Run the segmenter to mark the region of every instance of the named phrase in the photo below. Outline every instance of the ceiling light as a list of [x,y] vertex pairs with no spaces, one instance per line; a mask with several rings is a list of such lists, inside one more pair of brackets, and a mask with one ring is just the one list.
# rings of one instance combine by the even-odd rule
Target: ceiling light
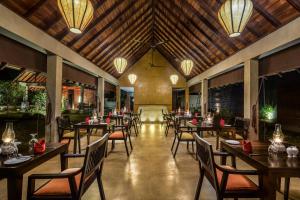
[[85,28],[86,28],[93,18],[93,14],[94,10],[92,4],[89,0],[57,0],[57,3],[60,11],[67,24],[68,27],[71,32],[78,34],[82,33]]
[[133,85],[137,79],[137,75],[133,74],[129,74],[128,76],[129,82]]
[[127,65],[127,60],[125,58],[121,57],[118,57],[114,59],[114,65],[119,74],[123,73]]
[[183,71],[186,76],[190,75],[191,72],[193,67],[193,61],[189,59],[185,60],[184,59],[181,63],[181,67]]
[[226,0],[222,5],[219,11],[218,12],[218,17],[221,24],[226,31],[230,37],[235,37],[240,35],[244,29],[252,14],[253,10],[253,4],[251,0]]
[[178,81],[179,78],[178,75],[174,74],[170,76],[170,79],[173,85],[176,85]]

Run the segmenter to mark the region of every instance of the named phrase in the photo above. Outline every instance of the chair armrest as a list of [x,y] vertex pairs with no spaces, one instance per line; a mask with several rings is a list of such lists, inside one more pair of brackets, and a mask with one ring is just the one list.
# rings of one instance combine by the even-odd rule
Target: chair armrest
[[223,156],[225,157],[230,156],[234,156],[226,152],[215,151],[213,152],[214,156]]
[[221,166],[217,165],[216,166],[217,170],[218,169],[224,173],[229,174],[233,174],[248,175],[258,175],[263,174],[260,171],[256,170],[247,170],[231,169],[225,168]]
[[81,169],[80,169],[77,171],[68,173],[64,173],[48,174],[33,174],[28,177],[29,180],[36,179],[55,179],[68,178],[72,176],[74,176],[80,173],[81,171]]
[[81,158],[86,156],[83,154],[64,154],[63,157],[70,158]]

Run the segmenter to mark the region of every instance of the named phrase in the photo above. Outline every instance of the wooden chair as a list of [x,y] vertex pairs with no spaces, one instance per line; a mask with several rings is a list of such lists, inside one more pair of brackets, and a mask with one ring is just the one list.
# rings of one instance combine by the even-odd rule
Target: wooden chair
[[[79,200],[93,182],[97,179],[99,192],[102,200],[105,200],[105,196],[102,182],[101,178],[104,158],[107,146],[108,134],[105,134],[102,138],[87,146],[85,155],[77,154],[74,155],[70,154],[64,155],[67,157],[84,157],[84,165],[80,168],[70,168],[65,170],[60,173],[56,174],[33,174],[28,177],[28,181],[27,200],[50,199],[70,199]],[[48,181],[39,188],[35,189],[35,181],[39,179],[51,179]]]
[[[196,142],[197,154],[197,158],[199,162],[200,174],[197,187],[195,196],[195,200],[199,199],[201,189],[204,177],[206,177],[215,190],[218,200],[222,200],[224,198],[232,198],[236,199],[241,198],[263,198],[262,179],[261,173],[255,170],[239,170],[235,168],[235,160],[236,159],[232,158],[233,161],[232,166],[220,166],[215,163],[214,156],[231,156],[225,152],[214,153],[213,150],[212,145],[200,137],[196,133],[194,135]],[[258,186],[245,175],[258,175],[259,182],[259,186]]]
[[[56,118],[57,126],[57,131],[59,138],[59,142],[66,143],[70,143],[71,140],[74,140],[74,136],[75,134],[74,129],[71,123],[69,118],[67,117],[58,117]],[[80,130],[80,138],[86,136],[88,132]],[[80,149],[80,140],[78,140],[78,141],[79,151]]]
[[192,143],[192,150],[194,153],[194,142],[195,142],[193,134],[198,132],[195,130],[197,129],[192,129],[192,128],[185,125],[186,123],[186,119],[182,118],[176,118],[174,122],[175,126],[175,130],[174,132],[175,134],[171,149],[172,153],[176,142],[176,138],[177,140],[177,144],[175,150],[174,154],[173,152],[173,156],[175,159],[179,146],[180,143],[185,142],[187,143],[187,150],[189,150],[189,143]]
[[[126,150],[127,156],[129,156],[129,152],[127,144],[127,140],[129,140],[130,147],[132,152],[133,148],[131,140],[129,128],[130,130],[132,122],[131,118],[123,118],[122,121],[123,122],[119,125],[113,125],[112,128],[111,132],[110,132],[108,140],[111,140],[112,142],[112,147],[111,145],[112,150],[114,149],[115,145],[115,141],[120,140],[124,141],[125,146]],[[127,122],[124,121],[126,120]]]
[[169,131],[170,128],[174,128],[174,119],[172,115],[171,114],[168,114],[165,116],[166,120],[166,124],[165,135],[167,138]]

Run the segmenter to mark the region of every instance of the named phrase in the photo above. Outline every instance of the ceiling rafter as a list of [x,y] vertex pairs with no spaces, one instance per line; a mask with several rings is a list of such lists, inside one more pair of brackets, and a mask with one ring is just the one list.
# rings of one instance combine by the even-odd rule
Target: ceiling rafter
[[[187,25],[182,21],[180,17],[176,17],[172,10],[175,12],[177,11],[178,12],[180,8],[173,2],[170,3],[173,3],[169,6],[174,5],[174,9],[170,9],[170,7],[166,5],[166,1],[159,1],[162,2],[164,4],[164,8],[165,8],[167,12],[175,18],[179,20],[179,22],[186,30],[192,34],[194,38],[198,41],[209,54],[213,54],[207,44],[202,41],[199,36],[192,31],[189,31],[189,29]],[[204,36],[204,37],[210,45],[221,53],[222,55],[229,56],[229,53],[225,50],[219,45],[203,30],[196,26],[195,25],[194,23],[190,23],[190,26],[194,26],[192,27],[199,32],[200,32],[200,34]],[[221,58],[216,55],[216,56],[219,60],[223,60]],[[186,14],[182,12],[181,13],[186,17]]]
[[[99,48],[101,44],[104,44],[107,39],[108,38],[105,38],[100,42],[96,45],[96,54],[90,59],[93,60],[97,59],[95,62],[97,63],[98,61],[98,57],[103,53],[107,51],[109,51],[109,49],[113,49],[117,46],[118,42],[118,39],[116,39],[123,36],[123,35],[127,36],[128,35],[132,35],[133,30],[134,31],[145,23],[147,24],[151,16],[151,13],[148,11],[150,10],[144,9],[146,10],[142,12],[137,15],[134,21],[129,24],[125,23],[123,24],[127,26],[124,28],[123,26],[119,26],[120,32],[116,37],[115,35],[117,34],[107,34],[112,38],[110,42],[108,42],[100,48],[98,50],[98,46]],[[145,17],[143,17],[145,13],[146,13],[149,12]],[[139,23],[135,23],[138,21],[139,21]],[[95,50],[94,48],[93,52]]]
[[[109,65],[114,62],[113,61],[115,57],[120,56],[124,57],[127,59],[131,58],[130,57],[130,53],[135,51],[134,50],[138,47],[141,46],[143,46],[138,43],[135,43],[132,39],[131,41],[129,37],[129,42],[126,44],[124,44],[118,48],[118,52],[115,53],[116,56],[110,57],[106,58],[108,59],[103,59],[100,64],[98,63],[99,66],[104,66]],[[151,32],[150,29],[145,29],[143,32],[139,33],[138,37],[137,38],[142,40],[143,42],[149,35],[150,34],[151,36]],[[105,69],[107,68],[102,68]]]
[[[116,38],[118,38],[122,36],[124,34],[131,34],[131,32],[135,30],[139,27],[144,23],[146,23],[147,24],[150,18],[151,14],[149,11],[147,11],[145,10],[146,13],[149,12],[145,17],[143,17],[144,13],[144,12],[138,15],[134,21],[132,21],[128,24],[127,23],[124,25],[128,25],[125,28],[123,26],[120,26],[116,32],[112,34],[108,34],[107,37],[103,38],[102,42],[96,45],[98,47],[96,47],[85,54],[86,57],[90,57],[92,54],[91,60],[93,60],[99,56],[99,53],[103,52],[104,50],[105,52],[108,47],[110,49],[115,47],[116,43]],[[125,29],[125,33],[123,30]]]
[[293,7],[295,7],[293,8],[300,12],[300,2],[299,1],[291,0],[287,0],[288,3]]
[[[189,33],[193,35],[193,37],[197,39],[200,43],[201,44],[206,48],[206,52],[208,52],[210,56],[211,54],[212,56],[212,52],[205,47],[200,39],[196,35],[193,31],[188,31],[188,29],[181,21],[180,17],[177,17],[170,11],[165,7],[165,8],[168,13],[168,15],[173,17],[173,19],[177,19],[177,24],[175,24],[175,22],[171,20],[169,20],[172,25],[177,28],[178,28],[179,31],[182,32],[182,35],[185,35]],[[211,58],[209,55],[209,57],[205,54],[203,52],[202,47],[200,50],[199,47],[195,45],[196,47],[197,48],[198,48],[201,55],[201,59],[205,59],[212,63],[216,63],[216,61],[211,59],[217,59],[221,60],[222,59],[217,56],[219,55],[215,55],[215,58]],[[158,10],[166,19],[167,15],[167,13],[166,15],[158,6],[157,12]],[[184,28],[186,29],[185,33],[179,26],[179,25],[184,26]],[[218,50],[220,49],[215,49]]]
[[[98,17],[91,22],[86,28],[83,33],[75,36],[67,45],[70,47],[76,45],[74,44],[80,40],[78,39],[80,39],[86,36],[92,30],[101,22],[107,17],[116,9],[122,4],[120,3],[127,2],[122,0],[117,0],[113,5]],[[102,5],[104,2],[105,1],[100,1],[98,2],[103,2]]]
[[[222,41],[224,41],[226,44],[227,45],[235,51],[237,51],[240,49],[234,44],[233,40],[240,42],[244,47],[246,44],[244,42],[237,38],[233,39],[228,37],[228,35],[225,35],[225,33],[219,31],[218,27],[216,27],[202,15],[188,2],[184,2],[180,1],[186,9],[185,9],[184,8],[182,12],[185,13],[187,12],[184,10],[190,10],[188,11],[193,14],[192,15],[192,16],[196,16],[207,28],[210,32]],[[186,15],[187,19],[189,19],[192,23],[193,21],[195,25],[196,26],[200,29],[202,29],[203,28],[199,27],[199,24],[194,22],[193,18],[194,17],[188,17],[190,16]],[[203,1],[198,1],[201,2]]]
[[[131,12],[130,11],[136,9],[132,9],[134,8],[134,2],[135,4],[136,0],[134,0],[130,2],[131,3],[127,5],[126,8],[121,11],[114,19],[107,24],[99,31],[93,36],[89,39],[82,45],[77,50],[78,52],[82,52],[87,46],[92,44],[99,36],[109,28],[116,22],[118,23],[118,25],[122,24],[126,22],[126,18],[122,17],[123,16],[128,12],[130,12],[131,15],[127,17],[130,18],[134,16],[134,12]],[[140,4],[138,8],[136,10],[139,10],[145,6],[145,4]],[[116,27],[118,27],[117,25]]]
[[203,69],[204,70],[205,70],[207,66],[211,65],[211,63],[210,63],[204,59],[202,60],[200,60],[197,58],[201,56],[197,55],[194,55],[196,54],[192,51],[188,49],[187,44],[180,40],[184,37],[187,42],[188,40],[183,34],[182,36],[179,40],[178,37],[178,36],[171,31],[174,31],[174,28],[171,28],[169,24],[166,23],[168,22],[158,15],[157,18],[158,18],[157,23],[159,25],[158,28],[163,27],[159,30],[163,32],[168,36],[171,37],[175,43],[181,45],[176,47],[181,49],[182,46],[183,52],[184,52],[186,57],[184,58],[190,58],[194,60],[194,62],[198,63]]
[[[123,41],[121,44],[117,44],[120,45],[110,51],[109,50],[106,52],[99,58],[94,62],[98,64],[98,65],[101,65],[108,61],[107,57],[109,57],[112,55],[116,55],[114,54],[120,55],[122,51],[123,52],[127,50],[126,49],[131,47],[130,43],[131,44],[135,42],[134,41],[130,41],[127,45],[123,43],[125,42],[124,41],[132,40],[130,36],[133,36],[131,35],[126,36],[128,37],[124,37],[119,40],[122,41]],[[151,21],[147,24],[143,26],[142,26],[138,29],[131,33],[136,36],[135,37],[140,39],[141,38],[147,33],[149,32]],[[99,63],[100,61],[100,64]]]
[[276,28],[280,26],[281,26],[281,22],[278,20],[273,16],[259,4],[257,0],[252,0],[253,2],[253,6],[256,11],[262,16],[271,24]]
[[41,7],[48,1],[46,0],[40,0],[35,4],[31,7],[31,8],[27,10],[25,14],[24,13],[23,17],[28,18],[31,16]]
[[[187,53],[178,46],[176,40],[174,43],[174,39],[172,35],[171,37],[170,42],[165,44],[166,45],[172,45],[173,50],[176,52],[178,52],[176,56],[180,61],[184,59],[189,58],[193,60],[194,59],[193,55],[192,57],[187,56]],[[165,41],[168,38],[170,38],[160,27],[161,26],[156,26],[156,33],[159,37],[164,39]],[[206,65],[202,63],[200,64],[199,65],[198,60],[194,60],[197,69],[199,66],[200,70],[200,71],[204,71],[206,69],[201,65]]]

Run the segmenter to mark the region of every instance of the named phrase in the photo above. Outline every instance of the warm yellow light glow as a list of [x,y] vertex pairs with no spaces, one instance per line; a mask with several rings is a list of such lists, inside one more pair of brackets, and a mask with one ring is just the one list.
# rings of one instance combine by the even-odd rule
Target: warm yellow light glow
[[193,61],[188,59],[187,60],[183,60],[181,63],[181,67],[185,75],[188,75],[186,76],[190,75],[191,72],[193,67]]
[[253,10],[253,4],[251,0],[226,0],[221,7],[218,13],[218,17],[221,24],[226,31],[229,35],[230,37],[234,37],[239,36],[244,29],[252,14]]
[[93,18],[93,14],[94,10],[92,4],[89,0],[57,0],[57,3],[60,11],[71,32],[78,34],[82,33],[85,28],[86,28]]
[[170,76],[170,79],[173,85],[176,85],[178,81],[179,77],[178,79],[178,75],[174,74]]
[[137,79],[137,75],[133,74],[129,74],[128,77],[130,83],[133,84],[134,84]]
[[126,59],[121,57],[118,57],[114,59],[114,65],[119,74],[123,73],[127,65],[127,61]]

